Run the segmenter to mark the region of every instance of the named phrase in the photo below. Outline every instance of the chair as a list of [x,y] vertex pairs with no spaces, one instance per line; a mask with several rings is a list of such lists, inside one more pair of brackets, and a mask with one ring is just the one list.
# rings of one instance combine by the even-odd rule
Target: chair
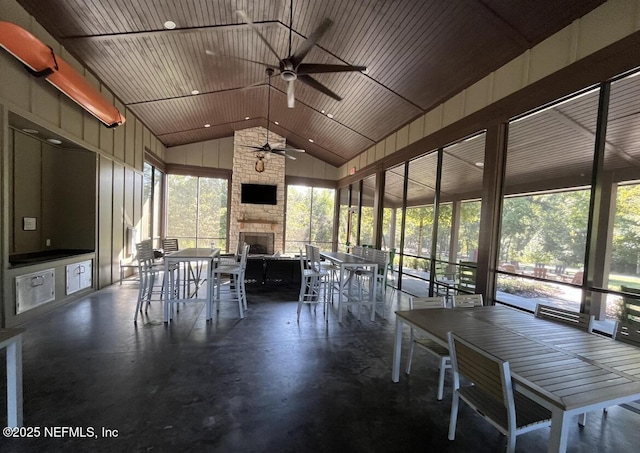
[[594,316],[548,305],[541,304],[537,304],[535,312],[536,317],[572,326],[590,333],[592,332]]
[[[413,354],[416,345],[422,348],[439,359],[439,375],[437,399],[442,400],[443,396],[445,372],[447,368],[451,368],[450,358],[448,349],[433,340],[429,338],[416,337],[413,327],[410,332],[410,348],[405,373],[409,376],[411,368]],[[446,304],[445,297],[440,296],[428,297],[417,298],[411,297],[409,300],[409,310],[420,309],[428,309],[445,308]]]
[[[387,299],[386,295],[387,281],[387,270],[390,258],[389,252],[370,248],[364,248],[363,257],[370,261],[376,262],[378,266],[376,275],[375,275],[378,294],[375,295],[376,305],[380,305],[382,310],[383,319],[386,319]],[[360,298],[362,301],[364,297],[363,290],[365,287],[372,288],[372,283],[373,271],[368,268],[358,268],[354,271],[359,284],[359,290]],[[378,303],[378,296],[381,297]]]
[[[214,290],[215,294],[216,312],[219,313],[220,302],[223,290],[226,290],[226,294],[230,301],[238,303],[240,318],[244,318],[244,311],[248,309],[245,284],[245,275],[248,252],[250,247],[248,244],[243,244],[240,261],[234,264],[226,264],[216,265],[212,272],[213,283],[215,286]],[[225,276],[229,276],[229,281],[223,284],[221,279]]]
[[453,308],[469,308],[483,306],[483,299],[482,294],[458,294],[453,296],[453,302],[452,304]]
[[[640,347],[640,322],[628,321],[617,321],[613,339],[616,341],[627,343],[636,347]],[[640,414],[640,399],[629,403],[620,404],[620,406],[633,412]],[[602,410],[606,412],[606,408]]]
[[150,303],[153,293],[159,292],[161,298],[164,285],[159,289],[155,289],[155,285],[156,279],[163,270],[163,266],[159,265],[155,261],[151,240],[146,240],[136,244],[136,254],[139,278],[139,289],[136,309],[134,317],[134,323],[137,323],[138,313],[142,311],[143,303],[145,306],[145,312]]
[[[594,316],[560,308],[553,306],[541,304],[537,304],[535,314],[536,318],[546,319],[551,321],[568,325],[590,333],[592,333],[593,324],[594,320]],[[586,412],[580,415],[578,422],[580,426],[584,426],[586,423]]]
[[533,271],[533,276],[539,278],[547,278],[547,271],[546,267],[544,263],[536,263],[534,268]]
[[459,283],[458,287],[463,290],[471,291],[475,291],[477,268],[476,270],[477,263],[469,261],[461,261],[459,265]]
[[[537,429],[551,426],[551,412],[527,397],[513,390],[510,372],[509,363],[487,353],[449,331],[449,348],[454,376],[454,387],[448,437],[450,441],[455,439],[459,401],[461,399],[486,420],[498,429],[503,435],[507,436],[507,452],[513,452],[515,448],[516,436]],[[472,385],[460,387],[459,376],[466,378]]]
[[319,249],[313,245],[306,244],[304,253],[300,248],[301,284],[297,309],[297,321],[299,322],[300,315],[303,304],[314,304],[316,309],[318,304],[324,304],[324,312],[327,323],[328,321],[328,293],[326,287],[328,278],[330,274],[328,270],[323,270],[320,265],[319,253]]
[[634,322],[640,322],[640,289],[632,287],[621,285],[621,291],[628,294],[638,295],[638,298],[630,296],[623,295],[622,311],[621,316],[622,321],[625,322],[629,321]]
[[616,323],[616,327],[613,338],[616,341],[620,341],[635,346],[640,347],[640,322],[619,321]]

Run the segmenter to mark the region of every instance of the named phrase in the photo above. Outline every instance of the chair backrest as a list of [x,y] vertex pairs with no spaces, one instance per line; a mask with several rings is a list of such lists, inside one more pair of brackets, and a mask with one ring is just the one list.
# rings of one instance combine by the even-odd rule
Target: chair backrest
[[636,322],[624,321],[617,321],[616,328],[614,334],[614,340],[624,342],[635,346],[640,347],[640,323]]
[[409,297],[409,310],[420,309],[446,308],[446,300],[444,296],[435,296],[433,297]]
[[364,247],[355,245],[351,247],[351,254],[358,256],[363,256],[363,253]]
[[242,248],[242,252],[240,256],[240,267],[242,270],[246,269],[247,259],[249,252],[250,248],[249,244],[244,243],[243,247]]
[[582,285],[583,281],[583,277],[584,273],[581,269],[580,271],[577,271],[574,275],[571,282],[573,284]]
[[162,240],[162,247],[165,254],[178,251],[179,249],[178,243],[178,239],[176,238],[166,238]]
[[541,304],[537,304],[535,314],[536,317],[553,321],[569,325],[588,332],[592,332],[592,325],[594,320],[594,316],[548,305]]
[[476,279],[477,269],[476,270],[477,263],[469,261],[461,261],[459,265],[459,287],[465,289],[471,290],[475,290]]
[[[495,419],[500,411],[495,411],[495,402],[504,407],[507,412],[509,430],[516,428],[515,407],[509,366],[508,362],[502,360],[482,350],[451,332],[449,332],[449,348],[453,372],[464,377],[485,394],[488,399],[493,401],[494,403],[482,404],[483,399],[478,401],[478,406],[477,410],[489,417]],[[504,412],[500,415],[504,416]]]
[[482,294],[458,294],[453,296],[453,308],[465,308],[483,306],[483,299]]
[[534,270],[533,276],[535,277],[542,278],[546,278],[547,276],[547,270],[544,263],[536,263],[533,272]]
[[306,251],[307,259],[307,264],[312,271],[316,272],[320,272],[320,248],[314,245],[308,244],[304,245]]
[[620,291],[631,294],[638,295],[638,299],[631,296],[623,296],[622,312],[621,314],[623,322],[631,321],[632,322],[640,322],[640,289],[622,285]]
[[138,262],[139,271],[142,272],[146,270],[152,266],[155,259],[152,244],[150,239],[136,243],[136,258]]

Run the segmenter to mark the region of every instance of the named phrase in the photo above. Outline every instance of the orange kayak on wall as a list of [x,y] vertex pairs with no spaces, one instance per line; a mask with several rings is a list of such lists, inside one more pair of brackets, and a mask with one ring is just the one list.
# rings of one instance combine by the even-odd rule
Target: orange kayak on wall
[[33,35],[24,29],[10,22],[0,21],[0,46],[4,48],[21,62],[31,74],[37,77],[43,77],[51,84],[94,116],[109,128],[117,127],[125,122],[124,116],[94,87],[87,82],[85,78],[59,56],[48,46],[43,43]]

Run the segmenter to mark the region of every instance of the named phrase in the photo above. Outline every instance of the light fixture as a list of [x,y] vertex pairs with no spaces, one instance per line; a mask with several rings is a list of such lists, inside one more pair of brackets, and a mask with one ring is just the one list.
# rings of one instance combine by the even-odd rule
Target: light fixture
[[245,120],[249,120],[250,118],[251,117],[247,116],[246,115]]
[[24,133],[34,134],[38,134],[38,131],[34,129],[27,128],[23,128],[22,131],[26,132]]
[[325,112],[325,110],[321,110],[321,113],[324,114]]
[[195,89],[191,91],[192,96],[193,95],[196,95],[200,93],[199,90]]
[[314,143],[314,140],[310,138],[307,140],[312,143]]
[[58,145],[62,144],[62,141],[57,139],[51,138],[47,139],[46,140],[46,141],[52,144]]
[[176,28],[176,23],[170,20],[164,22],[164,28],[170,30],[172,30]]
[[330,113],[327,113],[327,117],[330,119],[333,119],[334,117],[334,115]]
[[205,128],[209,128],[211,125],[208,123],[204,125]]
[[484,167],[484,163],[482,162],[476,162],[475,165],[476,166],[480,168],[483,168]]
[[265,154],[263,153],[258,153],[259,154],[256,154],[257,159],[258,159],[255,164],[255,171],[259,173],[263,172],[265,168],[263,159],[265,158]]
[[275,126],[276,125],[279,125],[279,122],[278,121],[274,121]]

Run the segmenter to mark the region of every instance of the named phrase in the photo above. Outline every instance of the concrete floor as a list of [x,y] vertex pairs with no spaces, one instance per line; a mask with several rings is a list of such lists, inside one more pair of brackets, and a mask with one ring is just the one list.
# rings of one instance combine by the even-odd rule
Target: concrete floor
[[[304,307],[299,325],[296,321],[296,287],[249,285],[249,309],[245,319],[239,320],[235,306],[224,307],[214,322],[206,323],[202,304],[185,305],[169,327],[163,325],[161,305],[155,302],[137,326],[132,322],[137,291],[135,282],[115,285],[23,325],[26,329],[24,344],[24,426],[41,428],[40,439],[0,439],[0,452],[110,451],[145,452],[205,451],[220,452],[399,452],[410,451],[503,452],[504,438],[491,426],[462,405],[455,442],[447,439],[451,391],[449,375],[443,402],[436,401],[437,363],[429,356],[417,351],[410,378],[402,373],[400,383],[391,382],[391,362],[394,322],[393,314],[370,323],[363,312],[362,322],[349,313],[341,325],[332,311],[327,325],[321,312]],[[640,443],[640,415],[613,406],[605,418],[600,412],[589,413],[586,429],[572,428],[569,443],[571,452],[636,452]],[[517,452],[546,451],[548,428],[517,437]],[[97,438],[44,437],[46,427],[67,427],[93,429]],[[1,388],[0,402],[4,408],[6,390]],[[102,429],[110,430],[115,437],[104,437]]]

